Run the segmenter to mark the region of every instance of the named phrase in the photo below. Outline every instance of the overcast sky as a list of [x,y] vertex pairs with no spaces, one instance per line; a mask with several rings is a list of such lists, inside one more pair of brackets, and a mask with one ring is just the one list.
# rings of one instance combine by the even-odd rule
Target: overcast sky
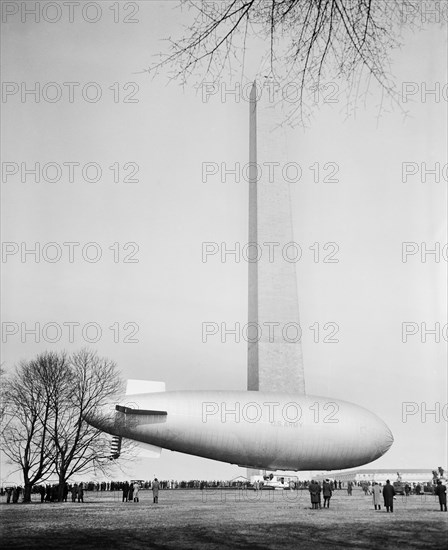
[[[235,324],[247,322],[247,263],[213,257],[201,260],[203,242],[226,243],[230,248],[248,241],[248,189],[245,180],[220,182],[220,174],[202,182],[203,163],[248,163],[248,102],[214,94],[204,103],[201,90],[170,83],[164,73],[154,80],[142,72],[166,46],[162,38],[179,35],[190,14],[175,9],[176,2],[130,2],[128,13],[112,11],[113,2],[101,2],[102,14],[97,23],[86,22],[78,13],[71,24],[65,11],[57,23],[20,21],[20,13],[10,15],[3,25],[2,51],[3,81],[11,83],[3,92],[3,122],[2,241],[9,243],[2,254],[2,360],[7,369],[48,349],[73,351],[87,345],[117,362],[124,377],[166,381],[167,389],[246,389],[246,341],[222,343],[219,333],[203,342],[203,322]],[[381,110],[382,92],[373,86],[366,100],[347,112],[342,93],[333,104],[320,97],[307,128],[287,129],[288,156],[302,168],[302,178],[291,186],[295,240],[303,249],[297,270],[307,392],[352,401],[378,414],[390,426],[396,441],[387,454],[369,467],[390,468],[446,467],[447,388],[446,297],[447,187],[447,115],[446,28],[428,24],[418,33],[405,33],[403,48],[392,53],[392,68],[399,90],[405,85],[409,101],[393,108],[387,102]],[[243,473],[242,469],[164,450],[161,459],[140,461],[128,471],[131,478],[226,478]],[[338,263],[315,262],[309,246],[336,242]],[[323,343],[324,323],[336,323],[338,343]],[[50,164],[38,183],[19,166],[31,167]],[[21,92],[40,83],[39,102],[29,93],[21,101]],[[323,182],[329,171],[327,163],[337,167],[336,182]],[[259,67],[248,65],[242,84],[250,82]],[[39,243],[40,257],[20,254]],[[101,178],[95,183],[95,165],[80,170],[89,162],[101,166]],[[40,323],[39,340],[24,331]],[[422,249],[438,248],[441,256],[422,255]],[[74,182],[70,182],[68,164],[76,161]],[[423,165],[440,173],[422,178]],[[422,326],[437,330],[423,341]],[[440,418],[420,412],[440,407]],[[319,181],[314,183],[312,165],[320,167]],[[319,343],[309,326],[320,324]],[[97,103],[83,99],[82,89],[90,100],[101,90]],[[74,242],[72,262],[66,242]],[[70,342],[69,323],[74,323],[74,336]],[[66,82],[73,82],[73,102]],[[410,253],[403,262],[403,242]],[[60,247],[62,257],[50,262]],[[403,418],[403,408],[416,413]],[[51,102],[60,87],[63,96]],[[124,24],[123,16],[139,20]],[[407,178],[403,178],[403,163],[407,163]],[[101,327],[97,342],[89,344]],[[336,91],[344,85],[335,81]]]

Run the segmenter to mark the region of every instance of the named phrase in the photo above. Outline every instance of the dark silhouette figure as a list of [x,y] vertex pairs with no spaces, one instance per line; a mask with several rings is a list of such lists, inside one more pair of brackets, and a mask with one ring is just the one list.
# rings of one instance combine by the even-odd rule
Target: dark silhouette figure
[[152,484],[153,497],[153,501],[154,503],[158,503],[158,497],[160,485],[158,480],[159,479],[155,478]]
[[129,483],[126,481],[123,485],[122,489],[123,493],[122,502],[126,502],[128,501],[129,487]]
[[324,502],[323,506],[325,509],[325,507],[329,508],[330,501],[332,494],[332,486],[329,479],[326,479],[323,483],[322,493],[324,498]]
[[393,497],[396,495],[395,490],[393,486],[391,485],[389,480],[387,480],[383,490],[384,505],[386,509],[387,512],[393,512]]
[[447,493],[446,495],[447,490],[446,486],[443,484],[441,480],[437,480],[437,485],[435,489],[435,493],[438,497],[440,506],[440,511],[447,511]]
[[309,486],[309,490],[311,499],[312,509],[317,509],[319,508],[320,500],[321,487],[320,486],[317,482],[313,481],[312,480]]

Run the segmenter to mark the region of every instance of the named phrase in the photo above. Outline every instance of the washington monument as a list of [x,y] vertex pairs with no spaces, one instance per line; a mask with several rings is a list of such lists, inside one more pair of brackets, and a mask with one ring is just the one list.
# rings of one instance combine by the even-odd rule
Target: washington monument
[[259,334],[248,338],[248,390],[284,392],[305,393],[304,369],[300,336],[293,327],[299,326],[299,314],[295,263],[282,254],[283,246],[293,241],[293,233],[289,184],[281,177],[273,179],[265,163],[277,163],[280,175],[287,162],[286,146],[281,129],[274,131],[274,106],[268,102],[267,91],[254,82],[250,93],[249,140],[249,242],[265,249],[266,243],[275,243],[271,258],[264,254],[258,259],[253,255],[249,262],[248,317],[250,326],[260,327]]

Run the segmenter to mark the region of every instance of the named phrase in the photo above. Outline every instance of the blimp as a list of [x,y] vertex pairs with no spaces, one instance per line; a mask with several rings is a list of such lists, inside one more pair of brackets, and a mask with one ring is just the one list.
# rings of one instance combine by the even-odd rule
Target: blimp
[[392,434],[386,424],[377,416],[363,407],[345,401],[316,396],[279,392],[249,391],[164,391],[164,383],[140,380],[129,380],[126,394],[120,404],[108,407],[87,418],[88,422],[113,436],[113,457],[119,457],[122,438],[132,439],[146,451],[146,455],[156,457],[165,449],[216,460],[248,468],[277,471],[328,470],[356,467],[373,461],[383,455],[393,443]]
[[[148,456],[157,456],[164,449],[228,463],[254,470],[292,471],[337,470],[360,466],[380,458],[393,444],[392,433],[382,419],[362,406],[338,399],[306,394],[299,312],[295,254],[298,248],[293,238],[291,197],[289,183],[293,178],[291,170],[298,167],[286,157],[288,147],[281,129],[274,135],[269,128],[278,127],[275,110],[270,102],[273,83],[266,77],[261,87],[254,81],[249,93],[249,162],[247,168],[249,213],[248,242],[243,248],[248,264],[248,322],[246,327],[247,355],[247,390],[192,390],[166,391],[165,383],[146,380],[128,380],[126,395],[85,418],[89,423],[112,435],[111,457],[116,459],[120,454],[123,437],[132,440],[145,449]],[[204,178],[221,177],[217,163],[205,163]],[[203,262],[220,253],[215,243],[208,243],[203,252]],[[214,335],[218,329],[218,323],[209,323],[203,336]],[[328,261],[336,261],[337,248],[328,251]],[[236,166],[231,169],[234,175],[239,170]],[[334,322],[327,326],[334,329]]]

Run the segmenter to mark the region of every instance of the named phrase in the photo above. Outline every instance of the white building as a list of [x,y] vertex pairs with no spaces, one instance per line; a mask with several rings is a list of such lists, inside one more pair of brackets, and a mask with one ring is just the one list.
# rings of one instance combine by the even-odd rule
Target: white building
[[371,482],[375,481],[384,484],[389,479],[391,483],[396,482],[399,474],[402,482],[421,483],[431,482],[433,478],[432,469],[357,469],[355,470],[331,471],[313,476],[314,479],[321,481],[328,478],[346,483],[350,481],[358,483],[364,481]]

